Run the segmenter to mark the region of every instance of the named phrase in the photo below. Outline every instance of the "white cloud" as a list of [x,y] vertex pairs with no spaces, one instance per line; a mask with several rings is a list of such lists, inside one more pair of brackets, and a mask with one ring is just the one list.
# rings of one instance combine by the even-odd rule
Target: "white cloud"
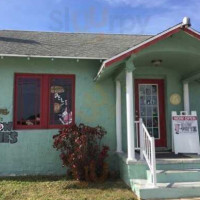
[[132,7],[140,7],[140,6],[148,8],[158,7],[163,5],[169,0],[103,0],[105,1],[112,5],[116,6],[119,5],[128,5]]
[[[200,15],[198,15],[200,8],[200,1],[194,0],[187,1],[173,0],[174,1],[168,0],[157,0],[153,1],[147,0],[100,0],[109,3],[111,7],[127,6],[127,13],[122,13],[120,12],[116,14],[117,18],[121,20],[119,24],[112,29],[111,32],[129,33],[134,34],[134,33],[141,34],[156,34],[176,24],[180,23],[185,16],[190,17],[193,28],[199,30],[200,24]],[[136,14],[130,12],[131,8]],[[146,12],[145,15],[141,13]],[[135,12],[136,8],[138,12]]]

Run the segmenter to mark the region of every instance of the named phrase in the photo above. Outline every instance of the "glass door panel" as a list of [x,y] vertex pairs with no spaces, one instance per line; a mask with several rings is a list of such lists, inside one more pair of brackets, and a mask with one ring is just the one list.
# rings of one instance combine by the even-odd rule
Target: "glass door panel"
[[147,128],[150,134],[156,138],[154,139],[159,139],[160,137],[159,117],[159,106],[158,95],[159,97],[158,90],[158,85],[156,84],[139,84],[139,88],[138,86],[139,92],[139,114],[143,120],[143,121]]

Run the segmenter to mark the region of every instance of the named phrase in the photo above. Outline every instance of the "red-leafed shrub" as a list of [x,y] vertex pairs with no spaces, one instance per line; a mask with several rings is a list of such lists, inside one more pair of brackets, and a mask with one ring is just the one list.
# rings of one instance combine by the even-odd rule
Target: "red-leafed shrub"
[[103,137],[106,133],[105,129],[100,126],[94,127],[90,127],[83,124],[78,125],[73,125],[67,128],[60,130],[58,135],[53,135],[54,143],[54,148],[61,151],[60,157],[63,162],[63,166],[68,167],[71,171],[72,175],[76,180],[87,181],[103,181],[107,178],[108,172],[108,166],[106,162],[105,163],[105,159],[108,155],[109,146],[101,146],[101,141]]

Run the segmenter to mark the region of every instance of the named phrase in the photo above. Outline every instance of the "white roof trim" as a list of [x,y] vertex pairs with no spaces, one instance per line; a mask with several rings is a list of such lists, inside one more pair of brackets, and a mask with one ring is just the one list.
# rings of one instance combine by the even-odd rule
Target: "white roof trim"
[[200,32],[199,32],[192,28],[188,27],[187,29],[199,35],[200,35]]
[[113,60],[118,57],[131,51],[136,49],[137,48],[150,42],[156,39],[157,38],[161,37],[163,35],[180,27],[182,27],[182,23],[179,23],[179,24],[168,29],[167,30],[160,33],[156,35],[151,37],[151,38],[146,40],[143,42],[142,42],[135,46],[125,51],[120,53],[121,54],[117,54],[117,55],[110,58],[104,61],[101,66],[99,71],[98,71],[97,75],[94,80],[98,80],[98,79],[104,68],[106,63],[111,62],[109,61]]
[[77,59],[88,60],[86,59],[91,60],[105,60],[108,58],[104,58],[90,57],[77,57],[61,56],[48,56],[32,55],[27,55],[11,54],[0,54],[1,57],[24,57],[28,58],[26,57],[33,58],[53,58],[57,59],[55,58],[71,59]]

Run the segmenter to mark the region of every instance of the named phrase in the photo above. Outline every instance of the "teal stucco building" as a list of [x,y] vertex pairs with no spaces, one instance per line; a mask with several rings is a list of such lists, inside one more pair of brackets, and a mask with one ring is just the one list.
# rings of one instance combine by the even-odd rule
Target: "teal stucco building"
[[174,155],[173,149],[172,112],[186,111],[188,116],[193,110],[200,116],[200,34],[191,28],[189,18],[184,18],[183,22],[155,36],[147,35],[117,35],[77,33],[59,33],[16,31],[0,31],[0,115],[1,119],[0,132],[0,176],[29,175],[57,175],[65,173],[57,152],[52,147],[53,141],[52,136],[56,134],[61,127],[76,123],[84,123],[91,126],[102,125],[108,132],[103,142],[110,147],[109,165],[112,170],[120,170],[121,177],[133,190],[140,198],[168,198],[200,196],[200,158],[196,155]]

